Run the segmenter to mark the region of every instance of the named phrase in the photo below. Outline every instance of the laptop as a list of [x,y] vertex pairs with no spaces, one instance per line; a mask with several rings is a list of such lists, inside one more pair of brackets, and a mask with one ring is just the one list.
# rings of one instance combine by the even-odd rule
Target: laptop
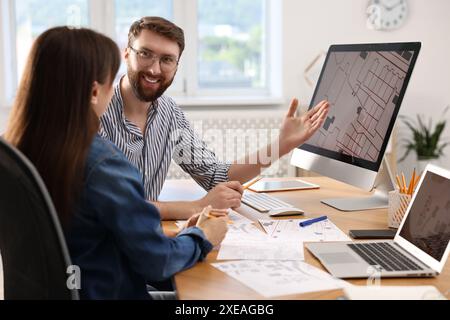
[[307,249],[314,255],[333,276],[340,278],[372,278],[375,272],[381,277],[434,277],[441,273],[450,251],[450,171],[429,164],[423,173],[417,189],[409,205],[399,228],[393,241],[377,241],[326,243],[312,243],[306,244]]

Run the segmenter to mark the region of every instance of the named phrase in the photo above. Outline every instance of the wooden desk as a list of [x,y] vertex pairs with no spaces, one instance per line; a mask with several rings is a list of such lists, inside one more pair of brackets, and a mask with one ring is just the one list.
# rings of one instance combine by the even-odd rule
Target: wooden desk
[[[302,178],[303,180],[321,185],[321,190],[282,192],[284,193],[272,193],[276,197],[306,211],[305,218],[311,218],[323,215],[327,215],[338,227],[346,233],[352,229],[387,229],[387,209],[346,213],[336,210],[321,203],[320,200],[328,198],[364,196],[368,194],[360,190],[324,177]],[[210,263],[216,262],[217,252],[212,252],[207,258],[205,262],[199,263],[191,269],[176,275],[175,281],[180,299],[185,300],[227,300],[240,299],[244,300],[264,298],[244,285],[211,266]],[[381,279],[381,285],[434,285],[445,295],[450,299],[450,262],[447,262],[442,274],[435,278],[393,279]],[[178,199],[189,200],[188,194],[193,194],[192,201],[205,193],[192,181],[168,181],[161,197],[165,200]],[[336,299],[344,294],[340,290],[279,297],[279,299]],[[267,217],[244,205],[237,212],[253,220]],[[324,270],[320,262],[305,248],[305,261],[310,264]],[[357,285],[366,285],[367,279],[349,281]],[[168,229],[174,229],[174,222],[165,222],[164,227]]]

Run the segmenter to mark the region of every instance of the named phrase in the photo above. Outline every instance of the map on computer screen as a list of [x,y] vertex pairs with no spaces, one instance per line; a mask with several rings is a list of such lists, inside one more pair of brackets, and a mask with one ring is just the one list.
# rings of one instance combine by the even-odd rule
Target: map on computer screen
[[364,51],[362,52],[331,52],[312,105],[316,104],[323,100],[328,100],[331,106],[329,114],[323,127],[307,142],[311,145],[375,163],[379,157],[394,111],[402,90],[414,53],[410,51]]

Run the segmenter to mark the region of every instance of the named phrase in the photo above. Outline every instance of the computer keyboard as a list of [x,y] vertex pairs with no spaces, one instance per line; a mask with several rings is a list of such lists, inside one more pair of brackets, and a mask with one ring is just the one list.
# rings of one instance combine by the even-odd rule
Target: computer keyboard
[[369,264],[372,265],[378,265],[387,271],[408,271],[423,270],[423,268],[418,265],[410,259],[403,254],[390,243],[378,242],[380,243],[373,243],[351,244],[347,245]]
[[290,208],[294,206],[264,193],[251,193],[245,192],[242,198],[242,203],[243,203],[253,208],[258,211],[263,213],[267,213],[273,209],[284,208]]

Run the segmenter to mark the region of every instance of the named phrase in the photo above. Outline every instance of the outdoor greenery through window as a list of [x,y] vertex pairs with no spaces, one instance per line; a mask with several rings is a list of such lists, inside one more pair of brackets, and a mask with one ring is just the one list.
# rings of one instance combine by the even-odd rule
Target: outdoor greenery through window
[[198,31],[199,43],[198,66],[198,83],[200,88],[261,88],[265,86],[265,47],[264,43],[265,19],[265,0],[230,0],[224,1],[198,0]]
[[[169,20],[173,21],[173,0],[115,0],[115,31],[117,44],[122,51],[128,46],[128,34],[131,24],[137,20],[145,16],[159,16]],[[126,73],[126,66],[123,62],[118,73],[118,77],[120,77]]]
[[167,19],[173,21],[173,0],[115,0],[115,25],[118,45],[123,50],[127,45],[128,32],[132,23],[144,16],[159,16]]
[[[16,80],[19,81],[32,43],[37,36],[47,29],[55,26],[66,25],[77,27],[89,27],[115,38],[122,51],[127,45],[127,37],[130,25],[136,20],[144,16],[161,16],[174,22],[185,30],[187,50],[183,56],[176,80],[172,87],[173,93],[183,96],[219,95],[224,92],[245,92],[251,94],[268,90],[268,72],[270,65],[268,60],[267,7],[269,0],[119,0],[15,0],[10,2],[12,7],[11,16],[7,13],[1,13],[1,18],[8,17],[15,26],[12,46],[16,53]],[[124,63],[119,74],[124,74],[126,70]]]
[[23,71],[26,60],[33,41],[44,31],[51,27],[63,25],[80,26],[88,26],[88,0],[16,0],[15,5],[16,37],[16,53],[18,78],[19,80]]

